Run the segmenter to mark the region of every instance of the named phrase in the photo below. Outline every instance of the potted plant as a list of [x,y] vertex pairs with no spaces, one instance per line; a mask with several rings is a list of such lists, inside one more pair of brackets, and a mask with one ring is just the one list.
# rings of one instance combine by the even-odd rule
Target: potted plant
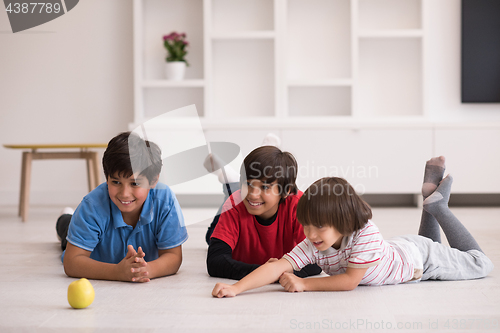
[[185,68],[189,65],[185,58],[187,54],[187,48],[189,44],[185,39],[187,34],[183,33],[178,33],[174,31],[169,34],[163,36],[164,46],[168,53],[166,58],[166,62],[165,73],[167,79],[172,80],[181,80],[184,78]]

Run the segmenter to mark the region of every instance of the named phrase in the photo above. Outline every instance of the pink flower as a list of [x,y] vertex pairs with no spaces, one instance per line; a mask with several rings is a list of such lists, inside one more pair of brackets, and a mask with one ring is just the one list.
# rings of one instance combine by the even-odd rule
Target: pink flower
[[163,36],[164,41],[165,40],[169,40],[174,41],[179,40],[179,38],[181,35],[174,31],[175,32],[173,32],[168,35]]
[[186,47],[190,44],[185,40],[186,36],[186,33],[178,33],[174,31],[169,34],[163,36],[163,43],[168,53],[166,60],[168,62],[178,61],[182,61],[189,65],[185,58],[185,57],[188,52]]

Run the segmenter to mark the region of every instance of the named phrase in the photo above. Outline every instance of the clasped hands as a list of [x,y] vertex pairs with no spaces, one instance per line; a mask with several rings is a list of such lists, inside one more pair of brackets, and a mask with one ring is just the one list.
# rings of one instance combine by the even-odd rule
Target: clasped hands
[[148,282],[151,280],[149,278],[148,263],[144,260],[145,254],[142,249],[142,247],[138,247],[137,252],[131,244],[127,246],[128,251],[126,256],[117,265],[119,269],[123,281],[140,282]]

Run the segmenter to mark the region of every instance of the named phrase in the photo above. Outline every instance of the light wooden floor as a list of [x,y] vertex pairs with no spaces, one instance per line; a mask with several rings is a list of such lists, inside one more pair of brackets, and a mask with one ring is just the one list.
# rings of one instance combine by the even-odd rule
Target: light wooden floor
[[[71,310],[66,299],[67,286],[75,279],[64,276],[54,225],[61,207],[31,207],[30,221],[23,224],[17,216],[17,206],[0,207],[0,239],[3,267],[0,277],[0,332],[235,332],[323,332],[331,331],[350,332],[381,332],[385,331],[426,332],[446,331],[455,332],[499,332],[500,315],[500,208],[454,208],[454,213],[464,222],[497,267],[487,278],[473,281],[445,282],[435,281],[393,286],[373,287],[361,287],[349,292],[325,292],[285,293],[277,283],[230,299],[214,299],[210,294],[215,283],[220,280],[208,276],[205,269],[206,247],[204,236],[208,221],[202,221],[215,213],[216,209],[184,209],[190,237],[183,247],[184,261],[178,274],[142,284],[102,281],[92,281],[96,294],[95,302],[85,310]],[[374,208],[374,220],[386,238],[400,234],[416,233],[421,212],[416,208]]]

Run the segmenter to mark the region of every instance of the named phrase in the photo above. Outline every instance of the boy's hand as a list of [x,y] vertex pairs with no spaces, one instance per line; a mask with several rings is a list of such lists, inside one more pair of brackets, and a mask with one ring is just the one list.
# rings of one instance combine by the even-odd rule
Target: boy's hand
[[296,276],[292,273],[284,272],[281,276],[279,280],[279,283],[284,287],[286,291],[291,292],[303,292],[305,289],[304,279],[300,278]]
[[212,292],[212,296],[220,298],[225,297],[233,297],[237,295],[237,293],[234,286],[222,283],[217,283],[214,288]]
[[[148,263],[144,260],[145,254],[142,249],[142,247],[139,247],[137,253],[135,257],[135,264],[132,265],[131,272],[135,275],[132,279],[133,282],[148,282],[150,281],[149,276]],[[132,249],[134,248],[130,245]]]
[[128,252],[125,258],[117,264],[118,269],[123,281],[140,282],[149,282],[150,280],[148,277],[149,274],[148,270],[147,263],[144,259],[145,254],[140,246],[138,249],[138,252],[136,252],[132,245],[128,245]]

